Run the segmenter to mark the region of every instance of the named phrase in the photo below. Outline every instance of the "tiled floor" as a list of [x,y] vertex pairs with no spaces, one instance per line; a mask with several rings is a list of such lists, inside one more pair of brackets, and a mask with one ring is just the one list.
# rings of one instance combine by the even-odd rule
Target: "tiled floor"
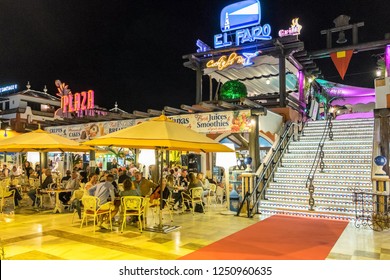
[[[16,208],[15,214],[0,214],[0,236],[6,259],[20,259],[27,260],[31,259],[46,260],[50,259],[85,260],[141,260],[145,259],[170,260],[176,259],[248,226],[262,219],[266,218],[259,215],[251,219],[220,214],[225,209],[220,205],[212,206],[206,214],[196,213],[174,214],[174,225],[179,225],[179,229],[166,234],[156,233],[148,231],[140,233],[134,225],[128,225],[123,234],[116,226],[113,232],[97,228],[95,233],[91,224],[80,229],[80,222],[77,217],[72,225],[72,213],[54,214],[49,210],[39,212],[29,207]],[[363,259],[390,260],[390,231],[377,232],[367,228],[357,228],[351,221],[326,259],[348,260]],[[150,214],[147,221],[152,226],[155,222]],[[167,222],[169,225],[169,216],[165,216]]]

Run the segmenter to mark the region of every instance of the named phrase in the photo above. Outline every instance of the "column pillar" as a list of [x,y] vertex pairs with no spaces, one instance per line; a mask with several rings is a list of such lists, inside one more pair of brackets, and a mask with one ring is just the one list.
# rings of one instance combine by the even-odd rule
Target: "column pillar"
[[279,96],[280,102],[280,107],[285,107],[286,105],[286,73],[285,56],[282,54],[280,54],[279,57],[279,92],[280,98]]

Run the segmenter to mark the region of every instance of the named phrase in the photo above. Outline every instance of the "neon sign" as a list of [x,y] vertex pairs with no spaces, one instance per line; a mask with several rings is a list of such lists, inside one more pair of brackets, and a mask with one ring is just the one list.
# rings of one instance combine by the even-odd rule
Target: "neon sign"
[[15,84],[6,86],[0,88],[0,93],[6,92],[9,91],[15,90],[19,87],[18,86],[17,84]]
[[280,37],[290,36],[295,35],[299,35],[302,28],[302,27],[298,22],[299,18],[295,18],[291,20],[293,21],[292,22],[290,28],[287,30],[280,30],[278,34],[279,34]]
[[212,59],[207,62],[206,65],[207,68],[217,68],[218,70],[222,70],[233,65],[234,64],[241,64],[244,66],[248,66],[253,64],[254,63],[250,60],[254,57],[258,56],[258,55],[262,52],[258,51],[254,53],[243,53],[242,56],[234,52],[227,56],[226,55],[222,56],[216,61]]
[[196,42],[196,46],[198,47],[197,52],[199,53],[204,52],[206,52],[212,49],[205,43],[199,39]]
[[[238,46],[247,42],[253,42],[259,40],[268,40],[272,39],[271,35],[271,26],[268,24],[260,25],[261,15],[261,11],[260,2],[257,0],[246,0],[227,6],[222,9],[220,16],[220,26],[223,33],[214,35],[214,47],[217,48],[228,47],[233,45]],[[232,37],[235,37],[234,41],[228,40]],[[235,33],[230,31],[236,30]]]
[[71,113],[75,112],[78,116],[87,115],[89,110],[93,110],[95,108],[94,101],[94,90],[82,91],[81,93],[75,92],[77,93],[73,94],[66,84],[61,82],[61,81],[56,79],[55,84],[58,90],[57,96],[61,97],[61,108],[63,113]]

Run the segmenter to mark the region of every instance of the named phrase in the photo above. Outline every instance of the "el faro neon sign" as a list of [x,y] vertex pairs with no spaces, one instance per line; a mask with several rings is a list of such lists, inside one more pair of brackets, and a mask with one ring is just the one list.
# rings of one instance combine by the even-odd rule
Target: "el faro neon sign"
[[92,110],[95,108],[94,101],[94,90],[82,91],[81,93],[75,92],[77,93],[73,94],[66,84],[61,82],[61,81],[56,79],[55,84],[58,90],[57,96],[61,97],[61,108],[63,113],[71,113],[76,112],[80,116],[84,115],[88,115],[88,110]]
[[[257,0],[246,0],[229,5],[222,9],[220,16],[220,26],[223,33],[221,34],[214,35],[214,47],[217,48],[228,47],[233,45],[233,41],[228,40],[232,37],[235,37],[234,43],[235,47],[247,42],[253,42],[259,40],[268,40],[272,39],[271,35],[271,26],[268,24],[260,25],[261,17],[261,11],[260,2]],[[235,33],[230,32],[236,30]]]

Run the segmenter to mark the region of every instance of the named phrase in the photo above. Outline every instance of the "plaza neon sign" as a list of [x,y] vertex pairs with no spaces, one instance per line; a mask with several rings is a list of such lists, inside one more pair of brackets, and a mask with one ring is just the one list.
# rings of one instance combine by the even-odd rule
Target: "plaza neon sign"
[[302,27],[298,22],[299,18],[295,18],[291,20],[293,21],[292,22],[290,28],[286,30],[280,30],[278,34],[280,36],[278,37],[283,37],[295,35],[299,35],[302,28]]
[[[254,42],[260,40],[268,40],[272,39],[271,35],[271,26],[268,24],[260,25],[261,17],[261,8],[259,0],[246,0],[227,6],[222,9],[220,16],[220,26],[223,33],[214,35],[214,47],[217,48],[228,47],[233,45],[237,46],[249,42]],[[234,41],[229,39],[234,36]]]
[[95,108],[94,101],[94,90],[82,91],[81,93],[75,92],[77,93],[73,94],[66,84],[61,82],[61,81],[56,79],[55,84],[58,90],[57,96],[61,97],[61,108],[63,113],[71,113],[76,112],[80,116],[84,115],[88,115],[88,110],[92,110]]
[[248,66],[253,64],[254,63],[250,60],[254,57],[258,56],[258,55],[262,52],[258,51],[254,53],[243,53],[242,56],[234,52],[227,56],[226,55],[222,56],[216,61],[212,59],[207,62],[206,65],[207,68],[217,68],[218,70],[222,70],[235,64],[240,64],[244,66]]

